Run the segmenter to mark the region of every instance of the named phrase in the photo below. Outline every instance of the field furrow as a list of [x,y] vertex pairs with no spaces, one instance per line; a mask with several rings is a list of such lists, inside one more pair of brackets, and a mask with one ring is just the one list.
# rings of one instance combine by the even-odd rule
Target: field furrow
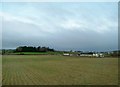
[[116,58],[88,58],[70,57],[61,56],[53,55],[55,56],[49,55],[45,55],[41,56],[35,55],[8,55],[4,56],[3,57],[3,76],[3,85],[102,85],[100,84],[107,85],[114,85],[118,84],[118,59]]

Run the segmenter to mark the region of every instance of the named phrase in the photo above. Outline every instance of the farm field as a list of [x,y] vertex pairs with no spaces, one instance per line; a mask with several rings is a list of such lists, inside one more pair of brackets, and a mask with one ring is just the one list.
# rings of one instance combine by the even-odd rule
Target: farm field
[[16,53],[12,53],[10,54],[17,55],[22,55],[20,54],[25,55],[58,55],[56,54],[60,55],[58,54],[63,54],[63,52],[14,52]]
[[0,55],[0,86],[2,86],[2,55]]
[[53,55],[4,55],[2,58],[2,77],[3,81],[2,84],[5,85],[117,85],[118,83],[118,58],[87,58],[63,56]]

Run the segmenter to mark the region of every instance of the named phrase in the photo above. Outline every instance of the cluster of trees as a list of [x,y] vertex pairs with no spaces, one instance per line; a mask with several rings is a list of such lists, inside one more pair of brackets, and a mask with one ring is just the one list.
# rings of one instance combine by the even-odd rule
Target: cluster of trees
[[105,52],[102,53],[107,57],[120,57],[120,50],[116,50],[118,51]]
[[120,56],[120,51],[112,51],[114,52],[110,53],[110,56]]
[[41,46],[37,47],[27,46],[21,46],[16,48],[16,52],[41,52],[54,51],[54,49],[50,49],[49,47],[39,47]]
[[2,49],[0,53],[0,54],[4,55],[5,54],[10,54],[15,52],[15,50],[11,49]]

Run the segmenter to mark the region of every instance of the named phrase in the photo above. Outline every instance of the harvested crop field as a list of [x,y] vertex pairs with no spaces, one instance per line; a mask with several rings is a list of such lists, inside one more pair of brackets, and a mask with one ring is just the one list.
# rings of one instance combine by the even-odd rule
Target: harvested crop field
[[118,58],[87,58],[63,56],[51,55],[4,55],[2,58],[3,64],[2,62],[3,72],[2,70],[3,74],[3,85],[102,85],[117,85],[118,83]]

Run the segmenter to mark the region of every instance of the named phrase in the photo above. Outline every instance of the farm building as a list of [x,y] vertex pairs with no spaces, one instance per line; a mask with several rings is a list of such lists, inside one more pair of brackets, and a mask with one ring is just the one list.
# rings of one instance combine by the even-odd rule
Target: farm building
[[99,56],[97,57],[104,57],[104,54],[100,53],[98,54]]
[[81,55],[79,56],[83,56],[92,57],[103,57],[105,56],[101,53],[88,52],[84,52],[79,54]]
[[79,53],[63,53],[63,56],[75,56],[88,57],[104,57],[103,53],[99,53],[91,52],[81,52]]
[[84,52],[80,53],[80,56],[94,56],[96,55],[92,52]]
[[73,53],[63,53],[63,56],[80,56],[76,53],[77,54]]
[[63,53],[63,56],[70,56],[70,54],[68,53]]

